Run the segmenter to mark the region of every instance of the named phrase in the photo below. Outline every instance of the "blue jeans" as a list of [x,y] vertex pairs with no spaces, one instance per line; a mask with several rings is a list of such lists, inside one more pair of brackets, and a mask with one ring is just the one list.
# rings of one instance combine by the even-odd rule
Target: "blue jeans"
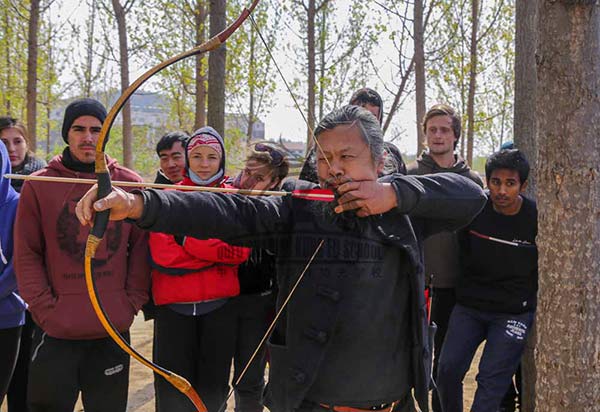
[[463,412],[463,379],[470,366],[474,355],[480,343],[487,340],[479,365],[479,372],[476,378],[477,388],[474,401],[470,411],[475,412],[493,412],[497,411],[520,361],[525,346],[526,338],[534,317],[534,311],[516,314],[486,312],[457,304],[452,313],[438,366],[437,383],[440,401],[444,412]]

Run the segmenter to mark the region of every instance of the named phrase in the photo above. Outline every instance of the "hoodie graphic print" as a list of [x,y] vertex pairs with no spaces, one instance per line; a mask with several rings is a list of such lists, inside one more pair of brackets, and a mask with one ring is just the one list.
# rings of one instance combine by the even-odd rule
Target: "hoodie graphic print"
[[10,163],[7,150],[4,144],[0,144],[0,329],[4,329],[16,327],[24,324],[26,304],[23,300],[17,293],[17,286],[13,263],[13,229],[16,213],[19,195],[11,185],[9,179],[4,178],[4,174],[11,173]]

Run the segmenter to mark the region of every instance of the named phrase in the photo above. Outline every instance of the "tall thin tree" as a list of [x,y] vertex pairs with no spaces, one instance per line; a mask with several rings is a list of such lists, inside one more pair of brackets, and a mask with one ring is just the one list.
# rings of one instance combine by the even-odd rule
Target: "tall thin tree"
[[[129,54],[127,30],[126,15],[134,4],[135,0],[128,0],[122,5],[119,0],[111,0],[116,19],[119,38],[119,60],[120,68],[121,90],[125,91],[129,85]],[[133,135],[131,113],[131,105],[128,101],[123,107],[122,116],[123,122],[122,126],[123,134],[123,162],[126,168],[133,168],[133,156],[132,145]]]
[[425,149],[425,138],[424,133],[420,125],[426,113],[425,70],[424,28],[424,22],[423,11],[424,9],[423,0],[414,0],[414,58],[415,80],[416,123],[417,127],[417,156]]
[[[207,118],[208,124],[224,136],[225,132],[225,79],[226,57],[226,44],[209,54],[208,91],[208,111]],[[210,5],[210,37],[214,36],[226,27],[226,0],[211,0]]]
[[27,109],[27,125],[29,133],[29,147],[35,152],[37,143],[37,129],[36,125],[37,119],[37,78],[38,56],[38,40],[40,12],[40,0],[31,0],[28,26],[28,47],[27,70],[27,85],[26,89]]
[[[206,79],[205,56],[201,55],[195,57],[195,105],[194,128],[197,129],[206,125],[206,99],[207,95],[206,84]],[[200,45],[205,41],[206,35],[206,28],[207,8],[204,0],[196,0],[195,4],[194,17],[195,35],[196,45]]]
[[[515,47],[514,140],[516,147],[523,151],[530,163],[532,172],[528,180],[527,195],[535,199],[537,157],[538,157],[536,137],[537,132],[535,107],[537,88],[537,78],[535,57],[537,38],[537,3],[532,1],[516,1],[516,8]],[[535,380],[536,376],[534,352],[536,337],[535,325],[529,336],[522,363],[522,403],[521,408],[523,412],[535,412]]]
[[469,84],[467,106],[467,152],[467,163],[472,166],[473,156],[475,118],[475,95],[477,83],[478,46],[479,7],[479,0],[471,0],[471,27],[470,50],[470,59]]

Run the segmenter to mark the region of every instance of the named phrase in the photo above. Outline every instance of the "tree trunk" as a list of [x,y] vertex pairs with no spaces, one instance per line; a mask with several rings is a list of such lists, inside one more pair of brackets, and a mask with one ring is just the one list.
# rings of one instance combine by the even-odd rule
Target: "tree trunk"
[[531,167],[532,172],[529,177],[528,194],[535,198],[535,171],[538,155],[536,147],[536,116],[535,109],[537,82],[536,65],[535,57],[537,40],[537,3],[530,1],[516,1],[515,65],[514,124],[514,144],[526,155]]
[[93,64],[94,48],[95,44],[94,39],[94,35],[96,20],[96,0],[92,0],[90,7],[90,17],[88,31],[86,57],[86,65],[84,73],[84,96],[91,96],[92,91],[93,75]]
[[[524,153],[530,163],[531,171],[528,180],[527,194],[531,199],[536,199],[536,170],[538,157],[536,139],[536,115],[535,110],[537,83],[536,62],[535,58],[537,39],[537,3],[532,1],[516,1],[515,62],[514,141],[516,147]],[[522,359],[522,412],[535,412],[535,390],[536,372],[534,354],[537,333],[535,325],[528,337],[526,348]]]
[[[195,113],[194,128],[197,129],[206,125],[206,76],[204,72],[204,67],[205,55],[200,55],[195,57],[195,88],[196,92],[195,101]],[[196,46],[202,44],[205,40],[205,36],[206,8],[204,4],[204,0],[197,0],[195,13]]]
[[[4,43],[6,47],[5,49],[6,57],[6,68],[12,67],[11,58],[11,50],[10,45],[12,36],[9,34],[10,26],[10,22],[8,10],[6,7],[3,11],[4,13],[4,32],[7,37]],[[5,89],[6,93],[5,98],[5,105],[6,113],[9,114],[11,113],[11,91],[12,87],[11,76],[11,71],[6,69],[5,76]]]
[[467,118],[468,122],[467,131],[467,163],[472,166],[473,157],[474,135],[474,111],[476,86],[477,66],[478,62],[477,59],[478,55],[477,50],[477,40],[479,17],[479,0],[472,0],[472,21],[470,45],[470,59],[469,82],[467,109]]
[[39,20],[40,16],[40,0],[31,0],[30,9],[28,31],[28,49],[27,72],[26,101],[27,99],[27,126],[29,134],[29,147],[35,153],[37,140],[36,126],[37,112],[37,71],[38,49]]
[[537,376],[536,403],[543,412],[581,411],[600,412],[600,285],[600,227],[598,219],[600,215],[600,44],[600,8],[597,0],[538,0],[539,7],[538,72],[538,88],[545,92],[537,94],[538,156],[537,188],[539,215],[539,232],[537,240],[539,252],[539,298],[537,318],[538,333],[536,355]]
[[[128,46],[126,20],[126,14],[124,9],[119,0],[112,0],[112,3],[116,18],[119,37],[120,71],[121,73],[121,89],[123,93],[129,85],[129,75]],[[132,138],[132,131],[131,110],[130,101],[124,105],[122,113],[123,127],[123,165],[128,168],[133,168]]]
[[421,124],[426,113],[425,68],[424,39],[423,14],[423,0],[414,0],[414,44],[415,88],[416,110],[417,140],[417,156],[422,153],[425,148],[425,136]]
[[307,132],[307,150],[313,146],[313,133],[315,122],[315,115],[316,69],[316,65],[315,56],[316,52],[315,47],[315,29],[316,9],[315,0],[309,0],[308,4],[307,21],[307,49],[308,71],[307,75],[308,79],[308,84],[307,95],[308,99],[307,116],[308,123]]
[[[208,125],[213,127],[219,133],[225,137],[225,79],[226,57],[226,44],[224,44],[216,50],[211,51],[209,55],[208,92]],[[212,37],[216,35],[226,27],[226,0],[211,0],[210,5],[210,36]]]
[[248,121],[246,135],[247,146],[249,145],[252,139],[252,133],[255,120],[255,106],[256,84],[256,73],[255,68],[256,64],[255,58],[256,40],[256,31],[252,30],[250,34],[250,47],[249,64],[248,68],[249,72],[249,90],[248,95],[249,93]]
[[326,42],[327,18],[328,16],[326,8],[321,13],[319,36],[319,114],[318,118],[321,119],[324,117],[325,93],[326,91],[323,86],[324,85],[323,81],[325,77],[326,63]]

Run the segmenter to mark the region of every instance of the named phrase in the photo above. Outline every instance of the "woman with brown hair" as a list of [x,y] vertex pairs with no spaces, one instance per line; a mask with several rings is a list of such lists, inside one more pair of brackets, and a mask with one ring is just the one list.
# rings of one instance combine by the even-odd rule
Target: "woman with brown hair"
[[[47,166],[43,159],[39,159],[35,157],[33,152],[29,148],[29,138],[27,130],[24,124],[17,119],[5,115],[0,118],[0,139],[5,144],[8,151],[10,161],[13,174],[17,174],[28,175]],[[15,190],[20,191],[23,184],[23,180],[12,180],[11,184]]]
[[[0,139],[6,147],[11,168],[13,174],[28,175],[47,166],[46,161],[36,158],[29,148],[29,137],[26,126],[17,119],[7,116],[0,116]],[[8,411],[27,411],[26,397],[27,387],[28,365],[34,323],[29,312],[25,311],[25,323],[22,327],[20,343],[19,354],[7,395]],[[14,179],[9,182],[16,191],[20,192],[24,181]]]

